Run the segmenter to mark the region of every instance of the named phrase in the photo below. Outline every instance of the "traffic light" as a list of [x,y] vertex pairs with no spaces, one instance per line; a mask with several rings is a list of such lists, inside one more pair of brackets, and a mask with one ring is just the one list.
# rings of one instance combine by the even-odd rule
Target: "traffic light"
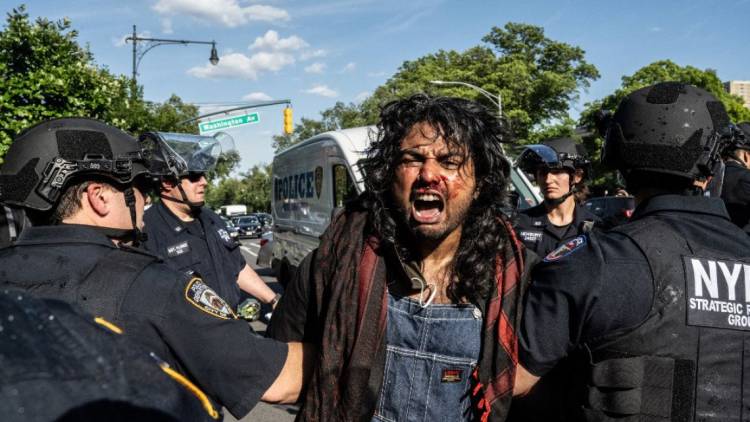
[[287,134],[291,134],[293,131],[292,109],[291,107],[290,107],[286,107],[283,112],[284,120],[284,133]]

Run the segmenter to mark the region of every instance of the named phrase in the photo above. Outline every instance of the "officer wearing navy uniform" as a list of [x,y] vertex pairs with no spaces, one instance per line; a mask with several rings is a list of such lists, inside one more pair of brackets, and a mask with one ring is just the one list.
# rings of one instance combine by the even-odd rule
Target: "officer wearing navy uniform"
[[732,221],[746,232],[750,233],[750,122],[742,122],[732,129],[736,131],[735,139],[724,150],[724,161],[725,167],[723,184],[721,190],[721,197],[724,201]]
[[120,328],[101,318],[95,318],[76,307],[60,300],[36,298],[22,291],[6,289],[0,292],[0,315],[4,316],[0,333],[0,359],[3,363],[0,380],[0,412],[5,422],[68,420],[146,421],[214,421],[219,414],[209,401],[190,383],[120,333]]
[[159,257],[132,246],[142,239],[141,226],[146,193],[152,185],[144,154],[136,140],[118,129],[91,119],[67,118],[43,122],[25,131],[14,140],[0,169],[1,201],[47,215],[48,225],[36,225],[26,228],[13,246],[0,250],[0,286],[22,289],[42,298],[54,298],[77,304],[94,316],[103,317],[122,328],[125,335],[162,359],[172,368],[188,375],[213,400],[239,418],[249,412],[261,398],[271,401],[294,401],[301,386],[302,345],[298,343],[285,344],[258,336],[243,320],[238,320],[230,306],[198,277],[174,271],[164,264]]
[[524,149],[517,160],[517,166],[527,173],[533,175],[544,196],[543,203],[529,209],[520,211],[517,217],[516,230],[524,245],[542,257],[559,245],[561,241],[590,231],[600,219],[576,202],[575,194],[584,190],[584,181],[590,174],[590,161],[586,158],[582,147],[569,138],[557,138],[546,141],[540,145],[531,145]]
[[527,294],[519,340],[519,365],[513,393],[524,395],[563,358],[569,355],[578,363],[569,390],[567,419],[591,421],[631,420],[646,421],[715,421],[740,420],[750,401],[750,394],[745,377],[750,359],[745,351],[750,340],[748,309],[750,280],[750,238],[730,221],[722,200],[702,194],[721,153],[729,120],[722,103],[705,90],[671,81],[644,88],[625,96],[614,115],[601,126],[606,130],[602,163],[621,171],[629,191],[635,194],[637,207],[630,221],[607,232],[593,231],[570,240],[546,256],[532,274],[532,284]]
[[152,173],[158,177],[160,200],[147,210],[144,217],[145,231],[149,234],[144,246],[150,251],[163,257],[167,265],[183,273],[199,275],[208,285],[229,303],[232,309],[236,309],[241,299],[241,288],[264,302],[275,305],[279,298],[249,266],[242,255],[239,242],[229,236],[225,222],[204,204],[207,182],[204,174],[213,169],[220,154],[234,145],[221,145],[218,139],[211,137],[152,132],[141,135],[139,141],[149,156]]

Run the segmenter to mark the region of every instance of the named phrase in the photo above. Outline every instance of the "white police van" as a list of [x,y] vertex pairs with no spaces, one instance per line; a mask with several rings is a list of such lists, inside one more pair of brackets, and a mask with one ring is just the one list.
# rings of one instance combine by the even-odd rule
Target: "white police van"
[[[348,200],[356,197],[364,188],[361,173],[355,163],[364,156],[365,151],[376,134],[373,126],[326,132],[301,142],[277,154],[272,163],[272,182],[273,248],[271,264],[281,285],[286,285],[290,274],[307,254],[318,246],[320,237],[328,225],[334,212]],[[511,178],[511,189],[518,194],[520,209],[536,205],[542,200],[522,172],[513,167]]]

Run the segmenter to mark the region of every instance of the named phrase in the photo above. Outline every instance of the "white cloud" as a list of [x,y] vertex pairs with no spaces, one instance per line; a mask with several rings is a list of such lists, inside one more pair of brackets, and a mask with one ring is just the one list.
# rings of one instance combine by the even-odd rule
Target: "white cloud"
[[365,100],[369,97],[370,97],[372,93],[368,91],[364,91],[362,92],[361,92],[355,96],[355,101],[357,102],[361,102]]
[[[118,38],[112,38],[112,42],[115,47],[122,47],[130,44],[130,41],[126,41],[126,38],[132,36],[132,33],[127,33]],[[141,37],[148,38],[152,36],[150,31],[137,32],[137,37]]]
[[334,98],[338,96],[338,93],[334,90],[328,87],[327,85],[315,84],[313,87],[307,90],[303,91],[305,93],[317,95],[330,98]]
[[305,67],[304,70],[307,73],[322,74],[327,66],[323,63],[319,62],[315,62],[310,65]]
[[257,37],[253,43],[249,47],[249,49],[274,50],[274,51],[287,50],[299,50],[308,46],[308,43],[301,38],[294,35],[286,38],[279,38],[279,34],[273,30],[269,30],[261,37]]
[[242,100],[249,101],[268,101],[272,100],[272,97],[262,92],[252,92],[242,97]]
[[653,32],[661,32],[662,30],[662,28],[657,26],[650,28],[650,31]]
[[287,11],[276,7],[264,5],[256,5],[242,6],[240,0],[158,0],[151,9],[164,16],[183,15],[190,16],[200,20],[221,24],[228,27],[235,27],[247,24],[253,21],[259,21],[272,22],[289,20],[289,15]]
[[303,52],[300,56],[300,60],[304,61],[309,59],[325,57],[327,55],[327,51],[322,49],[316,49],[318,50],[307,51]]
[[272,53],[268,52],[259,52],[249,57],[243,54],[237,53],[228,54],[221,57],[219,64],[215,66],[210,64],[194,67],[188,70],[189,75],[200,78],[236,78],[256,80],[261,73],[269,71],[277,71],[288,65],[292,64],[296,61],[291,55],[279,52]]
[[171,34],[173,33],[172,20],[169,18],[163,18],[161,21],[161,32],[165,34]]
[[352,62],[349,62],[344,66],[340,72],[341,73],[348,73],[354,71],[356,68],[356,63]]

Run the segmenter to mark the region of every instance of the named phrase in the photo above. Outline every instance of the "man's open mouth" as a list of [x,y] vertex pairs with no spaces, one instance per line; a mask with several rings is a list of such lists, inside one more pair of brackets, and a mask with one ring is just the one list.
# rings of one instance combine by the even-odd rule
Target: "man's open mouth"
[[414,193],[413,198],[412,213],[415,220],[420,223],[433,223],[438,221],[445,206],[443,198],[441,195],[432,192],[426,193]]

